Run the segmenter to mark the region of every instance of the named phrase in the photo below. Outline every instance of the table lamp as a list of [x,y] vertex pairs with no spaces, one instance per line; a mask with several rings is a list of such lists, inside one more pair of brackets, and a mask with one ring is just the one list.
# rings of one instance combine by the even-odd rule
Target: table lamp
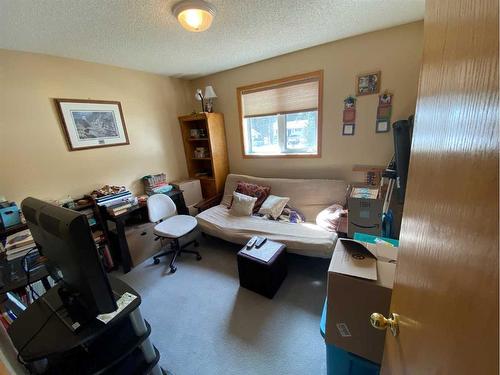
[[197,101],[201,101],[202,112],[204,112],[205,111],[204,98],[203,94],[201,89],[197,89],[195,94],[195,98]]
[[205,87],[205,92],[204,99],[206,99],[205,106],[206,113],[207,112],[213,112],[213,102],[216,97],[217,99],[217,96],[212,86],[210,85]]

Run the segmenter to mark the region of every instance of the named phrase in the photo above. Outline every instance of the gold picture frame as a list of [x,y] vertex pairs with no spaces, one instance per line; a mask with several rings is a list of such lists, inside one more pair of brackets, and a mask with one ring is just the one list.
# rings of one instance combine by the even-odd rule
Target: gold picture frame
[[377,71],[373,72],[367,73],[357,75],[356,80],[356,96],[360,96],[376,94],[380,92],[381,78],[381,71]]

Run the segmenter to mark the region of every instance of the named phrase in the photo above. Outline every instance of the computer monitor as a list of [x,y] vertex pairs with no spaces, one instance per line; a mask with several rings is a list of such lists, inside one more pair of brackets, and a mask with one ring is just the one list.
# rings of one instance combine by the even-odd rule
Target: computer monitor
[[45,301],[52,309],[57,310],[60,317],[67,314],[59,314],[59,309],[62,303],[72,322],[65,321],[70,327],[75,330],[101,313],[108,313],[117,310],[117,304],[106,273],[103,267],[85,214],[51,204],[35,198],[29,197],[23,200],[21,207],[29,228],[41,254],[47,257],[50,269],[57,270],[55,277],[62,279],[62,284],[59,288],[60,301]]

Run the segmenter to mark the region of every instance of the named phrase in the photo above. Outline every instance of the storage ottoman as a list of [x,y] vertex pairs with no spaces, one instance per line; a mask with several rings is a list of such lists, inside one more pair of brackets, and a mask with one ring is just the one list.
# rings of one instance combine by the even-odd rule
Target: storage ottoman
[[[285,245],[274,241],[267,240],[265,244],[261,247],[263,251],[274,251],[274,253],[268,261],[257,258],[258,254],[263,252],[256,249],[249,251],[244,248],[238,252],[237,257],[240,286],[253,291],[271,299],[273,298],[287,274],[287,270],[286,249]],[[253,251],[257,254],[255,256],[247,255]]]

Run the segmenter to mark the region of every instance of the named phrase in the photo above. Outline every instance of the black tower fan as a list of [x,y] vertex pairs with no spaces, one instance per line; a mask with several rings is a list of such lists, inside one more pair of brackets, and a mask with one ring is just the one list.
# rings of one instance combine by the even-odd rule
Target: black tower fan
[[404,202],[410,156],[411,146],[411,142],[413,127],[413,122],[414,116],[412,115],[406,120],[396,121],[393,125],[394,144],[395,154],[395,163],[397,175],[397,182],[396,184],[400,203]]

